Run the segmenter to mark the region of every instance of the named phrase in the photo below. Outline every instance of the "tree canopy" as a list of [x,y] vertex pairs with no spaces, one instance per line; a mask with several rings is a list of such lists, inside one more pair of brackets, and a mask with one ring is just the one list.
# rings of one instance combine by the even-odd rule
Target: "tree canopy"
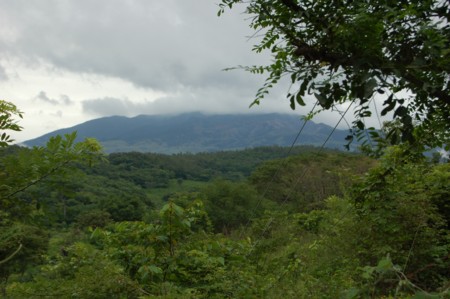
[[[76,144],[76,133],[50,138],[46,146],[30,148],[6,145],[0,149],[0,295],[4,298],[199,298],[447,298],[450,293],[449,194],[450,164],[426,158],[406,144],[387,147],[377,161],[353,153],[319,152],[310,147],[292,148],[291,156],[286,158],[283,148],[271,147],[231,152],[171,155],[132,153],[118,153],[103,157],[100,144],[91,138]],[[16,131],[21,128],[1,125],[0,130]],[[17,112],[4,117],[11,124]],[[14,111],[14,106],[7,106],[3,113]]]
[[258,104],[275,84],[284,76],[289,76],[295,91],[291,91],[287,94],[292,110],[298,105],[305,106],[305,96],[314,95],[322,109],[332,109],[335,105],[348,102],[356,104],[354,127],[356,133],[366,129],[364,118],[372,116],[370,105],[375,99],[383,101],[381,115],[391,112],[393,118],[401,122],[402,141],[418,141],[429,146],[448,146],[450,138],[450,95],[449,90],[450,50],[449,0],[411,0],[391,1],[381,0],[365,1],[343,0],[221,0],[219,15],[236,4],[246,4],[246,14],[251,16],[251,27],[262,37],[253,50],[258,53],[267,50],[273,54],[273,62],[266,66],[249,66],[243,68],[253,73],[268,73],[265,84],[257,91],[253,104]]

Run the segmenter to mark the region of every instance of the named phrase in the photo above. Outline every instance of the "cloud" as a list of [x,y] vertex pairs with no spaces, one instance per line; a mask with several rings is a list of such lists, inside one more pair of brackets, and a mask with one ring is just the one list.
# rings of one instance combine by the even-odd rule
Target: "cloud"
[[[286,96],[289,86],[289,81],[275,87],[259,106],[249,107],[257,90],[264,83],[264,77],[250,74],[239,70],[226,72],[222,69],[240,65],[257,65],[270,63],[270,54],[256,54],[251,50],[255,41],[246,38],[253,33],[238,6],[227,12],[219,19],[216,15],[218,7],[212,0],[144,0],[122,1],[99,0],[93,1],[50,0],[42,1],[16,0],[2,0],[0,4],[0,86],[4,96],[16,101],[25,110],[25,120],[35,135],[46,130],[71,126],[95,117],[118,115],[132,116],[140,114],[174,114],[197,111],[214,114],[233,113],[258,113],[273,112],[305,114],[310,111],[311,105],[291,112]],[[325,114],[318,120],[334,125],[339,116]],[[37,113],[41,110],[45,112],[45,118]],[[71,104],[70,110],[63,108]],[[45,121],[49,126],[40,124]]]
[[81,102],[83,112],[98,116],[124,115],[129,116],[133,116],[141,114],[177,114],[185,112],[200,112],[212,114],[241,113],[264,113],[269,112],[292,113],[284,97],[272,98],[265,99],[262,105],[249,108],[254,96],[253,90],[227,89],[221,89],[219,93],[215,87],[204,87],[202,88],[185,88],[177,92],[165,95],[152,100],[133,101],[129,98],[107,97],[88,99]]
[[63,112],[60,110],[57,111],[51,115],[54,116],[58,118],[62,118],[63,116]]
[[54,106],[59,105],[69,105],[73,104],[72,100],[66,95],[60,95],[60,97],[58,100],[56,99],[49,98],[46,93],[47,92],[41,91],[40,91],[37,96],[34,97],[34,100],[40,101]]
[[61,96],[60,94],[60,102],[65,105],[72,105],[73,103],[73,101],[66,95],[62,94]]
[[139,110],[138,105],[134,103],[127,99],[121,99],[109,97],[104,97],[106,98],[90,99],[86,100],[82,102],[82,107],[83,111],[90,114],[102,116],[121,115],[131,115]]
[[0,81],[7,81],[9,78],[3,66],[1,64],[0,66]]
[[118,115],[133,116],[143,114],[148,114],[152,115],[157,114],[174,114],[197,111],[203,112],[216,113],[225,112],[223,107],[219,107],[211,101],[212,105],[204,105],[208,101],[203,102],[198,100],[194,95],[179,96],[175,95],[160,98],[154,101],[136,102],[131,101],[128,99],[122,99],[109,97],[94,99],[89,99],[82,102],[82,108],[85,113],[97,116],[107,116]]
[[44,91],[40,91],[38,95],[34,98],[37,100],[53,105],[58,105],[59,103],[58,101],[54,99],[50,99],[46,94]]
[[121,78],[132,82],[137,85],[163,91],[170,91],[188,86],[248,86],[252,80],[236,73],[232,75],[221,72],[222,69],[239,64],[252,64],[259,59],[250,51],[252,43],[245,43],[245,35],[250,33],[241,15],[230,12],[220,19],[216,15],[218,7],[210,0],[175,0],[155,1],[141,0],[116,2],[112,6],[109,0],[83,1],[52,0],[32,3],[24,0],[13,0],[0,4],[0,10],[4,10],[8,15],[7,24],[16,35],[15,39],[0,39],[0,52],[43,59],[59,67],[76,72],[94,73]]

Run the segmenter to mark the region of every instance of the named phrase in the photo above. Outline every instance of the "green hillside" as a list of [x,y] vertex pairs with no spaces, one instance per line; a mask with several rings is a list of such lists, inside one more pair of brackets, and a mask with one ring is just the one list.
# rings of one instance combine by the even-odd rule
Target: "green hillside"
[[[192,153],[242,149],[263,146],[290,146],[303,123],[301,116],[285,114],[248,114],[226,115],[207,115],[199,113],[188,113],[173,116],[165,115],[142,115],[130,118],[119,116],[108,117],[92,120],[70,128],[58,130],[44,135],[35,139],[24,142],[27,146],[44,145],[51,136],[60,135],[76,131],[80,141],[88,137],[96,138],[102,145],[106,153],[132,151],[162,153],[168,154],[188,152]],[[332,127],[323,124],[319,124],[309,121],[303,131],[301,140],[297,144],[320,146],[332,131]],[[342,148],[346,143],[345,138],[348,134],[348,130],[336,130],[326,145],[329,148]]]
[[[17,191],[2,188],[2,214],[0,239],[1,287],[5,298],[139,298],[294,298],[383,297],[395,292],[404,296],[445,296],[450,267],[447,257],[450,247],[448,241],[450,212],[448,207],[450,164],[435,164],[400,147],[391,147],[379,161],[356,154],[309,147],[296,147],[291,150],[283,147],[263,147],[243,150],[193,154],[113,153],[102,158],[84,149],[85,158],[64,165],[70,172],[46,168],[51,159],[57,159],[52,164],[74,158],[67,151],[65,139],[49,144],[48,158],[42,159],[47,153],[25,148],[11,147],[2,150],[3,180],[5,186],[23,186]],[[40,181],[26,185],[15,179],[19,173],[29,173],[34,168]]]

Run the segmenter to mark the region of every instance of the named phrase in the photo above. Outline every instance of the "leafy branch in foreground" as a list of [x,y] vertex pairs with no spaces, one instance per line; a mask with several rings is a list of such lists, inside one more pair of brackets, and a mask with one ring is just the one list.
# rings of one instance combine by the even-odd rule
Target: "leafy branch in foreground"
[[[6,213],[12,209],[20,205],[13,199],[17,194],[42,181],[51,175],[63,171],[69,164],[77,162],[86,162],[91,165],[93,162],[101,157],[101,145],[94,139],[89,138],[82,142],[75,143],[76,136],[76,132],[63,136],[52,137],[48,142],[46,147],[35,147],[31,149],[23,148],[15,148],[11,149],[14,154],[9,154],[3,151],[3,156],[0,162],[0,207],[2,211]],[[22,112],[12,103],[0,99],[0,148],[6,148],[13,140],[6,131],[10,130],[15,131],[21,131],[22,127],[18,125],[14,117],[18,116],[22,119]]]
[[[96,161],[102,158],[102,146],[94,139],[88,138],[81,142],[75,143],[76,137],[76,131],[63,137],[59,136],[51,137],[45,147],[35,147],[31,149],[23,148],[12,148],[11,151],[15,154],[9,154],[5,151],[0,162],[0,208],[4,213],[18,204],[13,198],[19,193],[44,180],[51,175],[66,171],[70,164],[81,162],[86,162],[90,165]],[[14,140],[4,131],[8,130],[17,131],[21,131],[22,127],[18,125],[15,116],[22,118],[22,112],[12,103],[0,99],[0,148],[5,148]]]
[[43,181],[52,175],[61,174],[69,170],[71,166],[82,162],[90,164],[102,158],[101,149],[101,145],[95,140],[89,138],[82,142],[75,143],[76,135],[76,131],[63,137],[57,136],[51,138],[45,147],[35,147],[31,149],[23,148],[19,149],[16,155],[6,155],[0,162],[2,169],[0,173],[0,206],[4,212],[12,208],[17,208],[19,203],[14,199],[16,195],[37,184]]
[[356,132],[366,129],[364,118],[372,116],[371,105],[373,101],[383,101],[381,115],[392,114],[392,118],[401,122],[401,141],[415,142],[418,134],[422,143],[429,146],[449,146],[450,136],[450,25],[449,21],[450,9],[447,1],[432,0],[428,1],[380,1],[277,0],[273,1],[265,0],[221,0],[219,15],[237,4],[245,4],[247,14],[251,16],[251,26],[255,31],[263,32],[263,37],[254,47],[254,52],[270,51],[274,59],[271,65],[243,68],[253,73],[267,73],[266,83],[258,90],[253,104],[258,104],[275,84],[284,76],[290,77],[292,85],[298,89],[286,95],[293,110],[297,105],[304,106],[306,96],[313,95],[323,109],[331,109],[338,104],[356,102],[354,127]]
[[23,117],[22,112],[12,103],[0,99],[0,147],[6,147],[10,143],[15,140],[11,139],[9,134],[4,131],[8,130],[17,131],[21,131],[22,129],[13,118],[14,116]]

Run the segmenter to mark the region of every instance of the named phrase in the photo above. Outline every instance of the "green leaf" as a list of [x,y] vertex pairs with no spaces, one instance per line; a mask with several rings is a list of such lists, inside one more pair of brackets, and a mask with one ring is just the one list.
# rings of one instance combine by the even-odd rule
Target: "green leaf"
[[441,295],[437,294],[433,294],[425,292],[420,291],[410,298],[413,299],[437,299],[442,298]]
[[367,98],[368,98],[373,94],[374,90],[378,85],[378,83],[376,79],[374,78],[372,78],[365,84],[364,89],[364,97]]
[[156,236],[156,239],[160,241],[166,242],[168,239],[168,237],[164,235],[158,235],[160,236]]
[[360,130],[364,130],[365,126],[363,122],[360,120],[359,119],[356,123],[357,128]]
[[319,102],[321,106],[326,106],[327,102],[326,96],[325,98],[322,94],[314,93],[314,95]]
[[355,288],[351,288],[351,289],[345,291],[343,295],[343,298],[345,299],[349,299],[358,298],[359,292],[360,292],[359,289]]
[[363,272],[361,276],[365,279],[370,279],[372,276],[375,269],[374,267],[367,266],[363,268]]
[[387,105],[381,112],[381,116],[383,116],[387,114],[389,112],[393,110],[396,105],[396,103],[397,102],[393,101],[393,94],[391,94],[388,98],[383,104],[383,105]]
[[218,257],[217,259],[219,263],[223,266],[225,265],[225,261],[223,257]]
[[409,110],[405,107],[403,106],[399,106],[401,107],[398,107],[394,113],[394,117],[398,116],[403,117],[407,115],[408,111]]
[[151,273],[156,274],[162,274],[163,272],[164,271],[160,268],[154,265],[151,265],[147,268],[149,269]]
[[296,95],[296,100],[299,105],[304,106],[305,106],[305,103],[299,91]]
[[296,96],[292,95],[289,100],[290,100],[290,108],[293,110],[295,110],[295,97]]
[[393,265],[394,266],[389,256],[388,257],[381,259],[378,263],[376,269],[379,271],[385,271],[393,269]]

